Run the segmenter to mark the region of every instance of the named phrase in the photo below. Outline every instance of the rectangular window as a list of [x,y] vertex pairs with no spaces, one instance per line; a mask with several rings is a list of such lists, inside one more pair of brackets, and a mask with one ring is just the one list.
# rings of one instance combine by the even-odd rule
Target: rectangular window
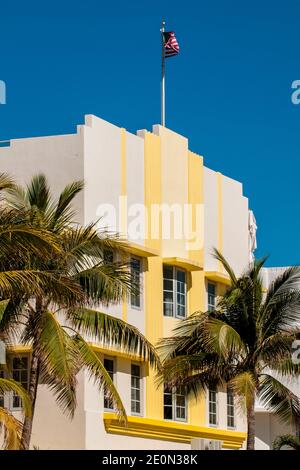
[[235,414],[234,397],[233,390],[229,387],[227,387],[227,426],[230,428],[234,428],[235,426]]
[[113,251],[111,250],[105,249],[103,252],[103,260],[104,264],[109,264],[113,263],[114,259]]
[[164,419],[168,420],[183,421],[187,421],[187,400],[186,395],[181,387],[171,389],[165,386],[164,393]]
[[217,392],[216,388],[210,388],[209,391],[209,425],[215,426],[216,424],[217,426]]
[[141,414],[141,369],[139,365],[132,364],[131,367],[131,413],[136,414]]
[[163,266],[163,312],[164,316],[174,317],[181,318],[185,318],[186,314],[186,301],[187,295],[186,276],[186,272],[182,270],[176,268],[172,266]]
[[[4,395],[2,394],[0,394],[0,407],[4,407]],[[0,370],[0,378],[4,378],[4,371],[2,370]]]
[[141,292],[140,294],[141,288],[141,260],[137,258],[132,258],[131,261],[131,276],[132,282],[134,286],[135,292],[131,294],[131,306],[136,308],[140,308],[141,306]]
[[186,421],[187,408],[186,397],[186,393],[185,395],[184,390],[182,387],[178,387],[175,391],[175,414],[176,420],[182,421]]
[[[114,360],[112,359],[105,358],[104,361],[104,366],[109,375],[113,382],[114,380]],[[113,402],[110,398],[108,393],[104,390],[104,409],[109,410],[113,410],[114,408]]]
[[[12,360],[12,377],[15,381],[20,382],[23,387],[28,391],[29,373],[29,363],[28,356],[13,356],[11,360]],[[22,400],[17,394],[13,393],[12,398],[12,409],[18,409],[22,408]]]
[[216,306],[216,285],[211,283],[208,283],[207,287],[208,301],[208,311],[212,311],[215,310]]

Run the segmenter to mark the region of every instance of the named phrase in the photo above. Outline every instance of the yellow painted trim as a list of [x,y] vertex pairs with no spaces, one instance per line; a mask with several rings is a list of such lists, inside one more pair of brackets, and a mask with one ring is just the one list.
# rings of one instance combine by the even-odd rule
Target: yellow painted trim
[[18,345],[11,345],[7,347],[7,351],[10,353],[22,354],[23,353],[30,353],[32,349],[30,345],[22,345],[16,344]]
[[[222,174],[218,172],[217,173],[217,182],[218,204],[218,249],[222,254],[223,248],[223,222],[222,191]],[[218,263],[220,272],[223,272],[223,267],[221,262],[219,261]]]
[[227,285],[231,285],[231,283],[230,279],[226,274],[215,271],[205,271],[205,278],[209,280],[214,282],[223,284]]
[[91,346],[94,351],[101,354],[124,358],[130,360],[137,362],[148,362],[145,360],[141,359],[141,357],[137,355],[130,354],[123,352],[123,351],[112,348],[103,347],[95,343],[88,342],[89,346]]
[[172,422],[132,416],[128,416],[128,421],[127,426],[122,425],[114,413],[103,413],[103,419],[106,432],[121,435],[163,440],[189,444],[193,438],[199,438],[222,440],[227,448],[240,448],[243,444],[246,438],[246,433],[239,432],[191,425],[186,423]]
[[159,251],[155,249],[144,246],[137,243],[132,242],[128,241],[127,244],[126,251],[127,251],[131,254],[143,257],[148,257],[159,256]]
[[[153,237],[154,227],[152,226],[151,209],[152,205],[156,205],[160,206],[162,199],[162,179],[161,156],[161,138],[149,132],[143,131],[144,143],[144,195],[148,218],[146,226],[145,245],[160,254],[162,241],[162,215],[159,211],[159,236]],[[163,299],[162,288],[163,284],[162,277],[162,262],[160,256],[152,256],[145,259],[145,334],[147,338],[152,344],[156,344],[158,340],[164,336],[163,331],[163,318],[162,311]],[[145,414],[154,418],[161,419],[163,415],[163,400],[162,389],[157,389],[155,378],[156,373],[152,368],[148,367],[146,374],[146,393]]]
[[163,258],[163,260],[162,260],[164,264],[171,265],[179,267],[188,271],[200,271],[203,269],[203,265],[197,261],[188,259],[188,258],[173,257],[169,257],[167,258]]

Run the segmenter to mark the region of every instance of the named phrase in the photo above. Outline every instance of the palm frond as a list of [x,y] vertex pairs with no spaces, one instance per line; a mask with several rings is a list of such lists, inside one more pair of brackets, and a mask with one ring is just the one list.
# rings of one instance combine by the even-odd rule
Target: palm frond
[[300,451],[300,439],[295,436],[290,434],[286,434],[278,437],[274,440],[273,445],[273,450],[280,450],[284,447],[288,447],[294,449],[292,450]]
[[1,300],[0,303],[0,325],[6,309],[9,302],[9,298],[8,300]]
[[81,309],[69,310],[67,317],[71,323],[75,330],[92,339],[95,338],[104,346],[119,350],[130,355],[138,355],[142,360],[149,361],[150,365],[160,367],[160,361],[157,353],[154,347],[137,328],[115,317],[111,316],[99,311],[85,308],[79,308]]
[[94,382],[98,384],[99,389],[105,392],[106,397],[113,402],[115,411],[123,422],[127,423],[127,418],[125,409],[119,394],[109,374],[106,370],[102,362],[98,356],[93,350],[86,342],[81,335],[77,334],[73,336],[73,341],[78,349],[80,358],[84,367],[88,370],[90,378],[94,380]]
[[246,407],[246,410],[250,408],[253,402],[253,398],[256,393],[256,380],[251,371],[243,371],[239,373],[229,381],[229,385],[233,391],[239,405],[242,409]]
[[74,211],[70,207],[70,205],[74,199],[76,195],[82,191],[84,187],[84,181],[76,181],[67,185],[61,193],[59,197],[58,203],[56,204],[51,217],[50,227],[54,230],[61,229],[66,226],[66,222],[68,223],[74,215]]
[[15,182],[14,180],[9,174],[5,173],[1,172],[3,173],[0,173],[0,191],[6,190],[15,187]]
[[2,449],[9,450],[21,450],[21,443],[22,423],[18,420],[7,410],[1,407],[0,408],[0,438],[2,442]]
[[262,374],[259,379],[258,397],[263,406],[268,410],[275,413],[282,421],[289,423],[298,422],[300,415],[300,402],[298,397],[287,387],[274,377],[268,374]]
[[71,338],[60,324],[52,312],[48,311],[43,314],[42,330],[37,334],[34,335],[38,341],[36,345],[38,349],[41,366],[41,374],[44,380],[54,392],[58,404],[62,407],[63,411],[68,413],[73,416],[76,405],[76,374],[78,371],[78,352],[73,343]]
[[26,416],[30,416],[31,414],[31,404],[30,399],[27,392],[22,386],[20,383],[12,379],[2,378],[0,378],[0,393],[1,395],[5,393],[6,392],[13,392],[15,393],[21,398],[22,402],[22,408]]
[[237,278],[233,270],[228,262],[221,252],[215,248],[213,250],[213,254],[214,258],[221,262],[221,263],[228,274],[233,285],[235,285],[237,281]]
[[247,348],[241,337],[235,329],[227,323],[216,318],[210,318],[206,323],[206,328],[207,334],[205,342],[207,350],[216,353],[221,359],[227,360],[231,357],[244,357],[247,352]]
[[45,212],[49,204],[51,196],[50,195],[50,190],[45,174],[39,174],[35,175],[27,186],[27,195],[29,203],[31,208],[36,207],[40,212]]

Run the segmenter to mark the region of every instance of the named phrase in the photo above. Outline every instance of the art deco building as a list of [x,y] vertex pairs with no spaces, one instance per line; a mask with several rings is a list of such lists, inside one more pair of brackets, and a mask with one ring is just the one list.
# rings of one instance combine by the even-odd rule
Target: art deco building
[[[252,242],[249,232],[249,207],[241,183],[205,166],[202,157],[190,151],[188,139],[160,125],[154,125],[152,131],[140,130],[136,135],[89,114],[74,134],[18,139],[2,143],[0,149],[0,171],[10,173],[22,184],[28,182],[33,175],[41,172],[47,175],[53,192],[57,194],[68,182],[84,179],[86,188],[76,199],[77,220],[84,225],[103,216],[99,223],[126,236],[130,243],[131,268],[140,285],[140,295],[132,296],[121,304],[105,308],[107,312],[136,326],[155,344],[160,338],[168,336],[179,321],[197,310],[205,310],[214,307],[217,296],[222,295],[229,281],[219,262],[212,255],[213,246],[221,250],[239,275],[249,262]],[[197,401],[185,397],[181,390],[165,390],[156,386],[153,372],[146,363],[113,350],[103,350],[99,344],[93,342],[94,349],[101,356],[117,387],[127,410],[129,423],[127,427],[123,427],[116,418],[110,404],[89,379],[85,371],[80,372],[78,390],[78,405],[73,422],[64,416],[44,384],[40,383],[31,444],[43,449],[183,449],[210,447],[228,449],[239,449],[245,444],[245,420],[236,407],[233,395],[228,390],[209,390]],[[26,387],[30,356],[30,348],[16,345],[6,355],[15,375]],[[0,399],[18,415],[20,403],[17,397],[5,396]]]

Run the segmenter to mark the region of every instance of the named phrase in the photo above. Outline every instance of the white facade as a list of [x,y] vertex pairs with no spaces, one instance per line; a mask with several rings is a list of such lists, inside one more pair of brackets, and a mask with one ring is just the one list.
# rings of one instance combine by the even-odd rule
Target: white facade
[[[286,434],[295,434],[300,431],[293,425],[286,424],[279,420],[279,418],[273,414],[269,412],[257,401],[255,409],[256,413],[256,429],[255,448],[258,450],[271,450],[274,440],[279,436]],[[262,268],[263,286],[266,290],[274,280],[285,271],[289,267],[274,267],[270,268]],[[288,387],[294,394],[300,398],[300,378],[281,378],[282,383]]]
[[[213,247],[217,247],[228,259],[238,274],[247,267],[249,257],[248,199],[243,195],[242,184],[203,166],[203,159],[188,150],[188,139],[160,126],[154,126],[152,133],[140,131],[135,135],[94,116],[86,116],[84,125],[79,125],[76,134],[12,140],[7,147],[0,147],[0,171],[13,175],[20,184],[27,184],[34,174],[45,173],[54,194],[58,194],[65,185],[75,180],[85,180],[85,189],[76,199],[77,221],[85,225],[105,215],[105,208],[114,207],[116,219],[105,218],[107,229],[123,234],[136,245],[134,255],[141,260],[141,282],[142,288],[140,308],[131,307],[130,303],[107,307],[103,310],[136,326],[153,342],[169,334],[179,320],[163,316],[157,309],[162,309],[162,273],[159,280],[152,270],[160,274],[163,264],[172,262],[174,266],[186,270],[190,282],[187,294],[187,313],[207,308],[207,289],[209,282],[215,285],[217,294],[224,289],[225,273],[212,255]],[[246,424],[244,417],[236,410],[234,430],[228,427],[227,416],[227,391],[219,391],[217,397],[217,425],[209,427],[208,400],[204,398],[200,404],[189,403],[186,422],[176,424],[176,438],[171,438],[172,422],[163,439],[162,434],[166,423],[161,416],[162,404],[162,393],[157,395],[149,378],[146,364],[139,363],[141,372],[141,409],[140,418],[145,418],[151,438],[136,430],[133,435],[116,434],[114,430],[105,430],[105,423],[109,427],[109,420],[104,420],[103,396],[84,371],[79,374],[77,398],[78,404],[74,419],[70,421],[59,409],[50,393],[43,384],[39,387],[32,439],[32,444],[43,449],[191,449],[191,441],[183,437],[184,431],[191,434],[205,432],[215,433],[216,439],[221,436],[227,447],[237,448],[245,439]],[[195,249],[188,247],[186,239],[173,236],[169,239],[149,240],[146,226],[141,225],[138,238],[129,230],[136,214],[131,208],[148,205],[150,201],[170,205],[200,204],[202,221],[196,232],[202,244]],[[108,354],[108,358],[114,357],[114,379],[128,414],[131,415],[130,391],[131,387],[131,360],[120,355]],[[151,295],[147,294],[145,285],[151,285]],[[159,437],[153,438],[154,432],[160,432]]]

